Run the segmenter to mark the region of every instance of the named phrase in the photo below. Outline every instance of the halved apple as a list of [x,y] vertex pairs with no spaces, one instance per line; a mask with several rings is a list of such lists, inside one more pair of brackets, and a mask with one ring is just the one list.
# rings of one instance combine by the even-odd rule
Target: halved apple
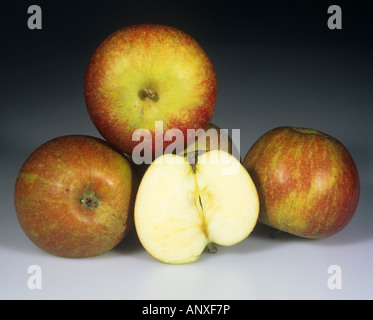
[[257,222],[259,211],[259,203],[257,190],[251,178],[246,170],[234,156],[222,150],[211,150],[195,158],[195,162],[177,155],[167,154],[159,157],[150,165],[141,182],[137,195],[135,206],[135,224],[138,236],[145,249],[155,258],[166,263],[178,264],[195,262],[209,243],[214,243],[225,246],[231,246],[243,240],[250,234]]

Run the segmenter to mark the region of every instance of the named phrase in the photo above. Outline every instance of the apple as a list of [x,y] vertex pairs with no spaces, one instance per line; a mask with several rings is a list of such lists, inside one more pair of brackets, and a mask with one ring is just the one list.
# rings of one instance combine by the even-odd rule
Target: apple
[[107,141],[120,150],[127,154],[131,155],[134,148],[141,139],[137,130],[141,129],[148,130],[153,134],[152,139],[145,142],[153,153],[158,139],[164,149],[172,142],[155,135],[155,121],[162,121],[164,131],[179,130],[184,134],[184,147],[188,137],[186,129],[205,129],[209,123],[215,108],[217,89],[216,75],[212,64],[206,53],[192,37],[184,32],[169,26],[150,24],[143,24],[123,28],[113,33],[102,42],[91,57],[86,71],[84,87],[85,99],[88,112],[96,128]]
[[245,156],[243,164],[252,177],[258,190],[261,206],[259,221],[282,231],[306,238],[324,238],[332,235],[340,231],[349,223],[355,212],[359,201],[360,185],[358,172],[352,156],[339,140],[333,137],[314,129],[289,127],[279,127],[269,131],[257,140]]
[[140,241],[148,253],[160,261],[172,264],[181,264],[195,262],[207,246],[212,243],[225,246],[231,246],[245,239],[251,232],[256,224],[259,212],[259,201],[256,188],[249,174],[237,159],[227,152],[220,150],[212,150],[198,156],[195,163],[190,163],[186,157],[172,154],[166,154],[159,157],[149,166],[140,184],[135,203],[135,226]]
[[55,138],[41,145],[26,159],[17,176],[14,193],[14,202],[18,220],[23,230],[32,242],[42,249],[57,256],[75,258],[96,256],[108,251],[118,244],[125,236],[133,223],[134,179],[129,161],[120,153],[103,140],[88,136],[73,135]]

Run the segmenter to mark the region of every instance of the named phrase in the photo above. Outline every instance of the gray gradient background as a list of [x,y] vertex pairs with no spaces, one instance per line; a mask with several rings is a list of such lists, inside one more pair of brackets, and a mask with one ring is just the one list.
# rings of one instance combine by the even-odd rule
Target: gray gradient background
[[[327,27],[327,7],[334,3],[326,1],[303,5],[299,1],[258,4],[240,7],[242,2],[204,5],[199,2],[182,3],[141,1],[136,3],[106,1],[101,3],[36,1],[43,8],[43,30],[30,31],[27,27],[27,9],[31,2],[16,1],[2,8],[1,30],[0,161],[0,299],[341,299],[373,299],[373,227],[372,208],[373,174],[372,108],[373,60],[371,13],[365,2],[350,1],[346,3],[339,2],[343,11],[343,29],[331,31]],[[248,239],[231,248],[219,247],[219,252],[212,256],[204,254],[195,264],[176,266],[160,263],[145,252],[133,231],[116,249],[98,257],[78,260],[58,258],[45,253],[31,243],[18,225],[13,205],[13,189],[17,172],[29,154],[42,143],[55,137],[68,134],[84,134],[99,136],[86,111],[83,94],[83,80],[86,66],[93,51],[105,37],[121,27],[139,23],[160,23],[180,28],[194,37],[208,53],[215,67],[218,81],[218,98],[213,122],[223,128],[241,130],[241,154],[243,158],[254,141],[271,128],[284,125],[311,127],[335,136],[349,149],[356,162],[361,178],[361,198],[355,217],[341,233],[323,240],[307,240],[283,234],[275,239],[269,238],[270,228],[258,225]],[[34,263],[42,268],[42,290],[29,290],[27,286],[27,268]],[[329,266],[337,264],[342,268],[342,290],[330,290],[327,285]]]

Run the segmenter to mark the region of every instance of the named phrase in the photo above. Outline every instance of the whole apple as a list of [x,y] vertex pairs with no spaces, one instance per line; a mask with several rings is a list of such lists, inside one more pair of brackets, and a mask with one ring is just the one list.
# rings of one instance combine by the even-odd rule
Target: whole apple
[[215,108],[217,89],[216,75],[212,64],[206,53],[194,39],[186,33],[169,26],[150,24],[143,24],[126,27],[115,32],[102,42],[91,58],[86,71],[84,87],[87,110],[94,124],[103,137],[114,146],[127,154],[131,155],[134,148],[139,142],[140,137],[136,137],[136,129],[146,129],[152,133],[153,140],[145,142],[154,153],[156,138],[164,150],[171,142],[164,139],[154,134],[156,121],[163,121],[164,132],[177,129],[184,134],[184,144],[187,140],[187,129],[205,129],[209,123]]
[[14,200],[17,217],[23,230],[33,243],[47,252],[64,257],[87,257],[99,255],[113,248],[123,239],[133,222],[134,178],[129,161],[120,153],[111,147],[103,140],[88,136],[73,135],[56,138],[45,143],[35,150],[27,159],[19,171],[15,185]]
[[306,238],[322,238],[330,236],[340,231],[349,223],[355,212],[359,201],[360,185],[358,172],[353,159],[347,149],[334,137],[313,129],[288,127],[280,127],[271,130],[258,139],[248,152],[243,163],[256,184],[261,204],[259,221],[280,230]]

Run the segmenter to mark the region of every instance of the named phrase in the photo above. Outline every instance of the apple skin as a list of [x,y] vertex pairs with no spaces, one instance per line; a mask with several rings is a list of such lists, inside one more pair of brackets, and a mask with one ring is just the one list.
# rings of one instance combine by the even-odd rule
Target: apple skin
[[142,24],[123,28],[113,33],[102,42],[91,57],[86,71],[84,87],[85,99],[88,112],[96,128],[105,139],[114,146],[125,153],[131,155],[134,147],[140,142],[133,139],[133,134],[136,129],[147,129],[152,133],[153,139],[147,142],[148,147],[155,151],[155,138],[164,150],[172,141],[164,141],[164,137],[155,135],[155,121],[163,121],[163,131],[175,129],[181,130],[185,138],[184,145],[188,138],[187,129],[205,129],[209,123],[215,109],[217,90],[216,75],[212,64],[206,53],[194,39],[184,32],[168,26],[153,24]]
[[261,206],[260,213],[258,221],[283,231],[306,238],[324,238],[332,235],[340,231],[349,223],[355,212],[359,201],[360,189],[359,175],[353,159],[347,149],[334,137],[313,129],[288,127],[279,127],[269,131],[257,140],[245,157],[243,164],[248,171],[257,187]]
[[41,145],[28,157],[19,172],[16,180],[14,194],[14,202],[18,220],[23,230],[32,242],[45,251],[61,257],[78,258],[96,256],[108,251],[121,242],[133,224],[133,210],[136,184],[129,161],[124,156],[101,139],[88,136],[72,135],[55,138]]

